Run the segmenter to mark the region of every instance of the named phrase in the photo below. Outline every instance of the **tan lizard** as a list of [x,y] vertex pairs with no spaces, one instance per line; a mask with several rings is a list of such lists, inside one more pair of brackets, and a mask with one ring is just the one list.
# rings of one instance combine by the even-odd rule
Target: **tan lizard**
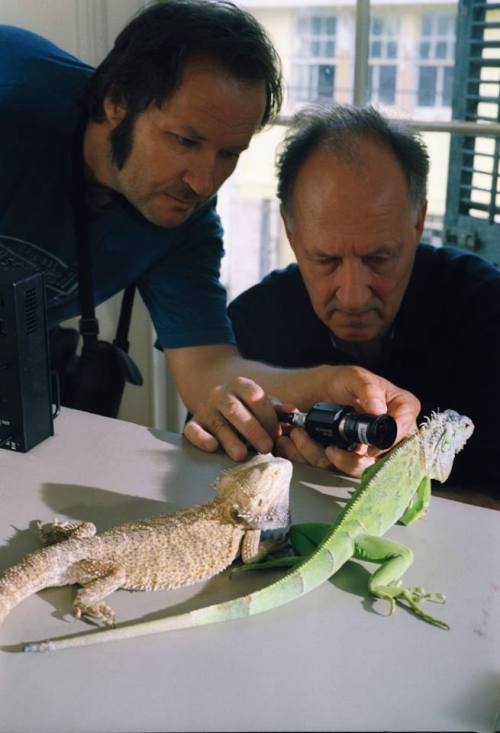
[[174,589],[210,578],[225,569],[240,555],[243,562],[253,561],[266,555],[276,544],[276,540],[260,540],[261,530],[287,528],[289,516],[289,486],[293,465],[287,460],[269,455],[259,455],[223,474],[216,484],[217,496],[208,503],[169,514],[124,524],[97,535],[94,524],[79,522],[58,522],[40,527],[42,538],[48,546],[30,554],[0,575],[0,624],[17,604],[27,597],[45,588],[77,583],[82,586],[74,600],[74,614],[98,619],[108,624],[114,622],[114,613],[104,599],[117,589],[140,590]]

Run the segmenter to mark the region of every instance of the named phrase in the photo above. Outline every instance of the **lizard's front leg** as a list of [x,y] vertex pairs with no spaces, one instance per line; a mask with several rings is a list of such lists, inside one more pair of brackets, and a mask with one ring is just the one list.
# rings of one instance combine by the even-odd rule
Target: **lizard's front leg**
[[356,539],[354,558],[382,564],[382,566],[371,575],[369,583],[370,592],[376,597],[388,600],[390,604],[390,612],[393,613],[396,602],[406,605],[420,618],[429,623],[445,629],[450,628],[446,623],[425,613],[418,603],[423,600],[438,602],[444,602],[445,598],[443,594],[437,593],[425,593],[423,589],[418,587],[410,588],[405,588],[400,585],[402,575],[413,562],[413,554],[411,550],[403,545],[382,537],[364,535]]
[[102,600],[124,585],[126,573],[123,567],[110,562],[99,560],[81,560],[72,569],[75,574],[76,582],[83,586],[77,593],[73,606],[75,618],[80,618],[84,616],[100,620],[107,625],[113,625],[115,618],[115,614],[111,607]]
[[[243,561],[243,565],[232,568],[231,575],[251,570],[273,570],[287,568],[294,568],[316,549],[330,529],[330,525],[318,523],[305,523],[291,525],[288,535],[293,554],[286,554],[269,560],[257,562],[250,552],[246,555],[249,559]],[[286,545],[286,540],[280,540],[279,544],[267,549],[260,557],[264,557],[268,554]],[[268,541],[264,540],[261,545]]]
[[275,539],[271,538],[267,539],[261,539],[261,530],[257,529],[245,530],[240,549],[241,560],[246,565],[252,563],[257,563],[267,556],[268,554],[277,550],[284,546],[287,540],[282,537]]
[[403,514],[399,521],[401,524],[408,525],[414,522],[423,516],[427,512],[431,497],[431,481],[429,477],[424,477],[417,488],[414,497]]

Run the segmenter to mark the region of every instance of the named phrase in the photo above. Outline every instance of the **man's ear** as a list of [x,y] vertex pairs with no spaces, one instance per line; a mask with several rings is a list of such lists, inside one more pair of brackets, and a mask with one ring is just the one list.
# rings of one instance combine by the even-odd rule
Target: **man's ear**
[[415,226],[417,238],[417,245],[420,241],[424,228],[427,209],[428,203],[426,199],[421,206]]
[[107,121],[113,130],[122,121],[126,114],[126,107],[111,96],[107,95],[104,99],[103,106]]

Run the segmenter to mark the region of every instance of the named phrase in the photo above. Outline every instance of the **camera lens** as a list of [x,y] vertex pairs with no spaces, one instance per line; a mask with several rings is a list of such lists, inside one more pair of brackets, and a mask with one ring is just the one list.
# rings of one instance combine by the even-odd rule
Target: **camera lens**
[[[386,414],[377,416],[369,414],[355,412],[353,407],[328,403],[316,403],[307,414],[303,413],[280,413],[279,419],[291,422],[289,418],[293,418],[293,424],[303,426],[311,437],[322,445],[327,446],[333,445],[345,449],[352,449],[357,444],[361,443],[375,446],[381,449],[389,448],[393,444],[396,437],[397,429],[396,423],[392,417]],[[305,418],[302,422],[297,421],[297,416]]]
[[396,437],[397,427],[395,420],[389,414],[377,416],[352,411],[344,415],[339,425],[339,433],[346,443],[351,444],[361,443],[375,446],[381,449],[389,448],[393,443]]
[[397,426],[395,420],[389,415],[381,415],[374,418],[372,416],[372,421],[367,431],[368,442],[381,449],[387,449],[393,444],[396,438],[397,430]]

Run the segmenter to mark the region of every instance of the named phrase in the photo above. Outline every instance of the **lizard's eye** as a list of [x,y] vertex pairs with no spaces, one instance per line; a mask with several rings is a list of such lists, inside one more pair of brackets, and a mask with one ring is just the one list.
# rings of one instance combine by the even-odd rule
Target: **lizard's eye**
[[231,508],[229,513],[232,520],[235,521],[239,520],[241,517],[240,510],[240,506],[239,508],[238,504],[233,504]]

